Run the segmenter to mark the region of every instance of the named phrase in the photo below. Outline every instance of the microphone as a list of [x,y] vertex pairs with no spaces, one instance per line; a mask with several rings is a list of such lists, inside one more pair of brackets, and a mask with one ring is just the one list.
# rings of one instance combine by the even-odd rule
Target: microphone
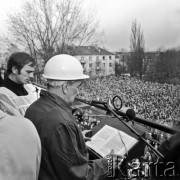
[[128,117],[130,120],[134,120],[136,116],[136,114],[134,110],[129,108],[123,107],[121,107],[121,110],[117,110],[116,106],[115,108],[114,106],[114,102],[112,105],[112,102],[109,97],[108,102],[109,106],[114,109],[115,109],[115,112],[120,115],[124,117]]
[[114,104],[112,104],[112,102],[110,98],[109,98],[107,103],[105,102],[94,100],[91,101],[78,98],[75,98],[75,100],[88,104],[92,106],[94,106],[101,109],[108,110],[103,106],[101,105],[105,105],[107,104],[113,109],[114,109],[117,114],[124,117],[128,117],[130,120],[134,120],[136,116],[136,114],[134,110],[126,107],[122,107],[121,110],[118,110],[114,108]]
[[134,110],[126,107],[121,108],[123,109],[117,111],[117,115],[118,114],[124,117],[128,117],[130,120],[134,120],[136,116],[136,114]]
[[129,109],[126,111],[126,115],[130,120],[134,120],[136,116],[136,114],[134,110],[133,109]]

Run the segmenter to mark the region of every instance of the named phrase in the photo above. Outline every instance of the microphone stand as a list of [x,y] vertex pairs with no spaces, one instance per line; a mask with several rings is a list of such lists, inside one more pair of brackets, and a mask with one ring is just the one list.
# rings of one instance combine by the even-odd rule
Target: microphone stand
[[[150,127],[157,129],[161,131],[163,131],[167,133],[172,134],[179,133],[180,131],[176,129],[168,127],[164,125],[159,124],[154,122],[143,119],[140,117],[135,117],[135,119],[132,119],[136,122],[141,123]],[[76,98],[74,99],[78,101],[89,105],[100,109],[103,110],[107,111],[107,108],[104,107],[105,101],[104,103],[102,102],[100,102],[100,104],[97,100],[96,102],[98,102],[98,103],[96,103],[93,101],[86,100],[84,99]],[[120,116],[126,117],[126,113],[119,111],[117,109],[113,111],[117,112],[115,113],[118,114]]]
[[[111,112],[114,116],[120,120],[125,126],[129,128],[131,132],[135,134],[138,138],[138,139],[143,141],[147,146],[151,148],[151,150],[155,153],[157,157],[162,158],[164,158],[164,156],[149,143],[135,130],[129,125],[124,121],[122,121],[119,115],[115,113],[113,109],[112,109],[108,103],[104,102],[100,102],[101,103],[100,104],[103,104],[107,111]],[[93,105],[93,103],[98,104],[99,104],[99,103],[99,102],[91,102],[90,104]]]

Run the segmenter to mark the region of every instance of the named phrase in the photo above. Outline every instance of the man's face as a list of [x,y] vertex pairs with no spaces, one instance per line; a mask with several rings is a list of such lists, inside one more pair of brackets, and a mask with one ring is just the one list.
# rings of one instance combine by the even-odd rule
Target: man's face
[[26,84],[30,82],[28,81],[32,80],[30,79],[34,77],[34,74],[35,68],[30,66],[31,64],[31,62],[27,64],[21,69],[20,73],[21,74],[17,73],[15,79],[16,83],[22,84]]
[[80,86],[81,82],[82,81],[77,81],[72,84],[68,84],[67,99],[67,103],[71,105],[73,103],[75,98],[79,93],[78,87]]

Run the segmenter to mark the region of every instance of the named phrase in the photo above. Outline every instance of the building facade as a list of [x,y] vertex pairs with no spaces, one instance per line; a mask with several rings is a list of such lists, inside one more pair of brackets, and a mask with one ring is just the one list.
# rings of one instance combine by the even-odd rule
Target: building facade
[[101,76],[114,75],[115,73],[115,54],[111,53],[106,50],[96,46],[68,46],[67,49],[68,54],[70,54],[76,57],[81,63],[84,69],[84,71],[85,73],[90,75],[91,76]]

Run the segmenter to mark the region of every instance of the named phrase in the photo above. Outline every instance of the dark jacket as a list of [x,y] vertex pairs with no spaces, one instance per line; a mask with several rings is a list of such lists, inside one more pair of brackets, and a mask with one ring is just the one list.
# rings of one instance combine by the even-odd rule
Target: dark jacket
[[101,179],[105,179],[107,171],[107,159],[100,159],[93,161],[88,161],[87,155],[87,150],[84,139],[80,130],[77,125],[75,120],[72,114],[72,110],[61,98],[54,94],[45,91],[41,91],[40,98],[29,107],[26,112],[25,116],[33,122],[39,134],[41,140],[42,148],[42,157],[39,178],[39,180],[63,180],[90,179],[94,180]]

